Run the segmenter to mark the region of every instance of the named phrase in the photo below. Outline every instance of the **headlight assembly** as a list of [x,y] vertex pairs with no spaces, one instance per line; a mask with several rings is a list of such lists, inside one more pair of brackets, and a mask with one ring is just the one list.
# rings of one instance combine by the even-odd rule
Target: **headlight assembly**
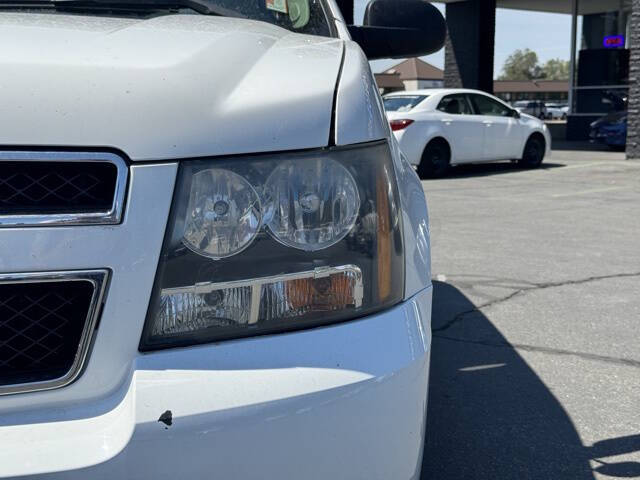
[[404,261],[397,189],[389,148],[385,141],[362,146],[297,153],[183,161],[180,166],[173,203],[151,301],[140,345],[142,351],[279,332],[328,324],[355,318],[386,308],[400,301],[404,292]]

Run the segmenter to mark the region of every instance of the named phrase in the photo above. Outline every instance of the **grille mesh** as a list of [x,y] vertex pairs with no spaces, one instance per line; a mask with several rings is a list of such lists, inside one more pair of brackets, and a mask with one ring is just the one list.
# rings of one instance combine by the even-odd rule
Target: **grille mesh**
[[0,284],[0,386],[13,384],[46,381],[62,377],[70,370],[73,365],[87,318],[93,292],[93,284],[87,281],[62,281],[55,282],[8,284]]
[[112,207],[117,178],[117,166],[107,162],[63,162],[7,161],[0,164],[0,215],[30,214],[82,213],[86,212],[107,211]]

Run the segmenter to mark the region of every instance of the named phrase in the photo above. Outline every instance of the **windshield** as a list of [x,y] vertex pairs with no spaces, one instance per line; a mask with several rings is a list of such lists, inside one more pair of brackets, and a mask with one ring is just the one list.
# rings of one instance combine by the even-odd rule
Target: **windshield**
[[218,11],[229,11],[229,15],[267,22],[295,32],[300,33],[323,36],[331,36],[331,30],[322,0],[208,0]]
[[428,97],[428,95],[408,95],[404,96],[394,96],[383,98],[385,110],[389,111],[406,112],[412,109]]
[[[326,0],[177,0],[47,0],[60,9],[67,7],[77,9],[79,4],[88,9],[99,7],[103,9],[108,5],[117,4],[120,9],[130,7],[135,10],[143,9],[170,8],[182,7],[191,9],[199,13],[261,21],[273,24],[297,33],[331,37],[334,30],[327,14],[329,11],[325,4]],[[24,5],[47,5],[46,0],[25,0]],[[17,2],[9,0],[0,0],[0,6],[13,5]]]

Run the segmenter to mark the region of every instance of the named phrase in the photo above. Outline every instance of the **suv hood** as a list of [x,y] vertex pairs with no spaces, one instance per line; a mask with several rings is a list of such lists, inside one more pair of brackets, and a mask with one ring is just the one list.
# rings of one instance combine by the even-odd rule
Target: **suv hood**
[[120,149],[134,160],[166,159],[322,147],[329,142],[334,93],[341,62],[343,45],[341,40],[299,35],[262,22],[191,14],[174,14],[141,19],[56,14],[0,12],[0,43],[6,46],[0,54],[0,110],[1,114],[0,144],[7,146],[85,147],[107,147]]

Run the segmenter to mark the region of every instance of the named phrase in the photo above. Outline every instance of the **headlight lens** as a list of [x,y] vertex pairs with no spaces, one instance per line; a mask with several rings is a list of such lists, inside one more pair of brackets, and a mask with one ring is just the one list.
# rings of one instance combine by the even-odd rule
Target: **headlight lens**
[[354,226],[360,206],[359,194],[355,181],[347,169],[334,160],[322,157],[304,162],[294,161],[284,161],[270,175],[265,186],[266,207],[269,231],[273,234],[275,239],[290,247],[311,251],[327,248],[341,240]]
[[181,163],[172,209],[140,348],[144,350],[180,346],[327,324],[369,314],[399,302],[404,292],[404,264],[397,189],[389,148],[385,142],[363,146],[281,155],[186,161]]
[[228,170],[212,168],[200,171],[193,176],[185,221],[183,243],[194,252],[213,259],[218,259],[233,255],[243,250],[255,239],[261,224],[261,207],[259,197],[252,185],[241,176]]

